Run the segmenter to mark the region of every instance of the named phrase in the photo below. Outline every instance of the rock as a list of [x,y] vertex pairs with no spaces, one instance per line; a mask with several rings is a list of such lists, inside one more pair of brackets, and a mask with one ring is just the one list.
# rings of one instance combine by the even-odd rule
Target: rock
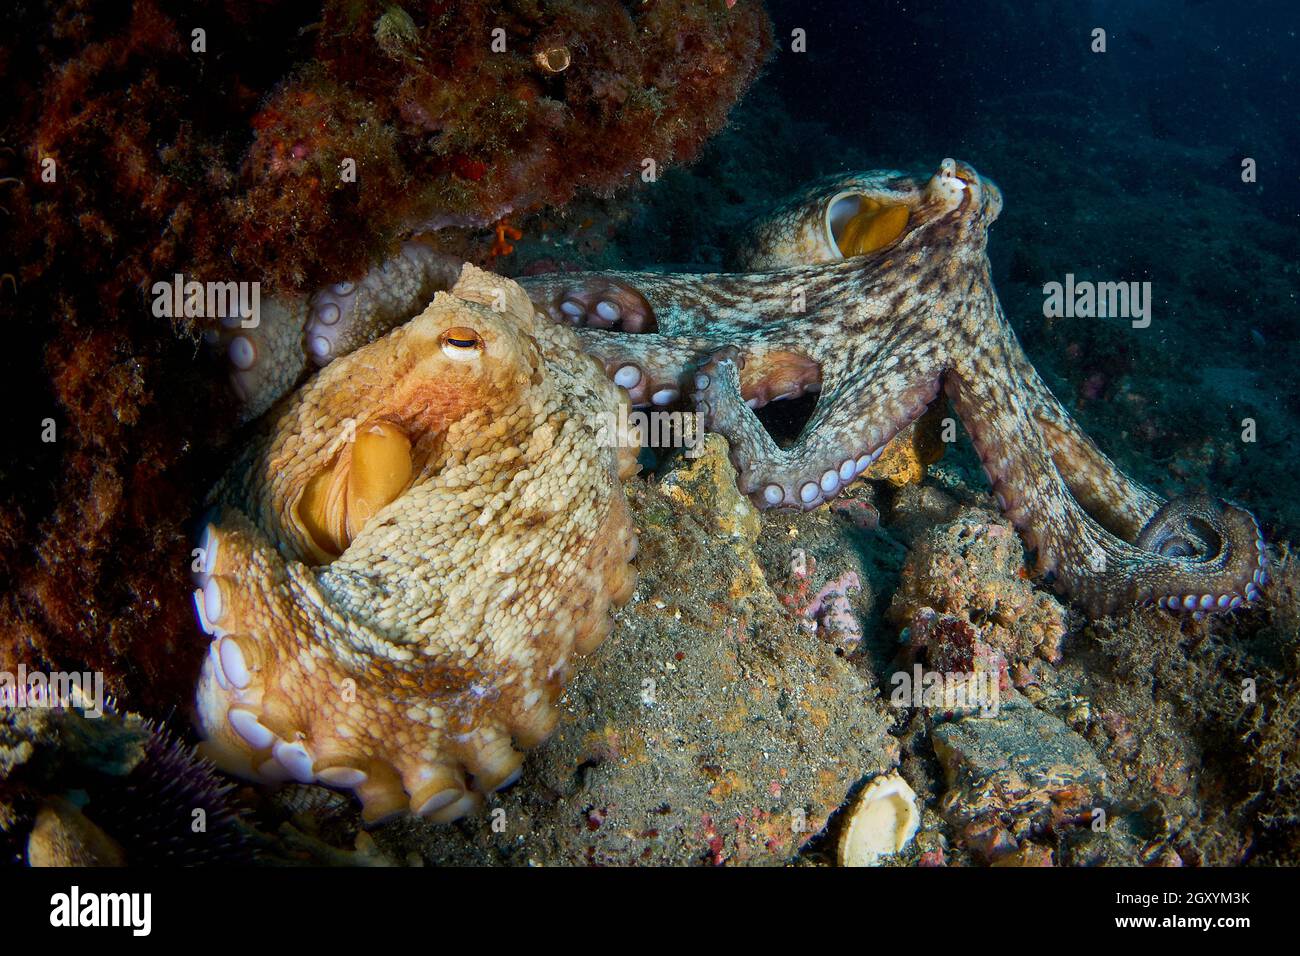
[[1050,867],[1055,865],[1052,850],[1040,844],[1026,842],[1016,850],[995,860],[991,865],[997,867]]
[[724,440],[710,435],[699,459],[685,460],[659,484],[631,481],[625,483],[640,539],[638,590],[605,643],[576,670],[563,702],[563,718],[553,737],[528,755],[519,784],[494,798],[483,815],[444,828],[418,820],[401,820],[374,833],[397,859],[413,846],[430,862],[449,864],[783,864],[824,827],[860,778],[882,774],[897,762],[898,746],[870,675],[800,624],[768,588],[753,550],[758,527],[747,500],[736,492]]
[[[1015,849],[1015,842],[1049,826],[1086,816],[1105,793],[1106,775],[1102,765],[1086,741],[1057,718],[1036,709],[1017,696],[1002,705],[998,718],[967,717],[931,727],[932,744],[943,769],[948,790],[940,800],[940,813],[963,833],[964,843],[989,860]],[[1013,842],[1009,845],[997,831],[1004,829]]]
[[87,718],[78,710],[40,707],[0,708],[0,785],[13,785],[19,774],[26,785],[45,786],[83,772],[124,777],[144,759],[149,730],[139,718],[106,714],[98,718]]
[[31,867],[114,867],[127,865],[126,854],[122,847],[99,827],[86,818],[79,808],[66,799],[55,797],[47,800],[37,813],[34,826],[28,840],[27,857]]
[[753,549],[761,529],[759,515],[747,496],[740,493],[736,485],[736,473],[730,461],[727,441],[721,436],[710,432],[697,447],[695,458],[682,457],[678,467],[665,476],[657,488],[671,510],[650,509],[649,520],[671,524],[681,519],[682,512],[690,513],[697,524],[696,532],[713,540],[720,539],[730,545],[736,558],[733,578],[728,591],[736,599],[742,599],[754,590],[767,591],[766,581]]
[[[896,672],[891,679],[891,702],[899,706],[923,706],[934,716],[948,716],[975,711],[996,711],[1002,698],[1012,690],[1005,655],[986,641],[981,630],[964,618],[939,614],[926,606],[916,612],[904,632],[907,640],[904,657],[913,659],[912,672]],[[924,669],[915,659],[923,653],[926,661]],[[911,677],[910,681],[902,681],[899,677]]]
[[1066,610],[1054,597],[1033,587],[1025,570],[1022,543],[1007,521],[979,509],[966,509],[955,519],[925,533],[912,548],[903,571],[903,581],[894,596],[888,615],[900,625],[911,625],[919,613],[936,613],[960,618],[975,625],[982,642],[1003,652],[1012,665],[1035,657],[1055,663],[1061,659],[1061,643],[1066,632]]
[[864,474],[864,478],[885,481],[896,488],[918,483],[925,475],[927,466],[942,459],[945,445],[940,439],[939,427],[946,410],[945,402],[937,402],[931,409],[889,441],[880,457]]

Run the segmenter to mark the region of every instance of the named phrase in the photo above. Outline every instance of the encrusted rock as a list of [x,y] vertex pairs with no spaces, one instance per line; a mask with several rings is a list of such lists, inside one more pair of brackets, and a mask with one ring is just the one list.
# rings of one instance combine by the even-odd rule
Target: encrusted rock
[[1053,663],[1060,661],[1062,640],[1066,631],[1066,610],[1048,593],[1035,589],[1025,572],[1023,550],[1019,537],[1005,519],[980,510],[968,509],[954,520],[926,532],[912,550],[904,567],[902,584],[896,592],[889,612],[892,619],[904,626],[912,625],[920,613],[950,615],[975,624],[983,642],[1002,651],[1012,663],[1036,657]]
[[817,561],[802,548],[795,548],[791,553],[789,578],[779,586],[778,595],[782,603],[801,618],[801,626],[849,652],[859,645],[863,636],[862,624],[852,606],[851,597],[862,593],[862,584],[857,572],[850,570],[826,581],[820,589],[815,590]]
[[1034,708],[1018,696],[1003,704],[997,718],[971,717],[935,725],[930,732],[934,750],[943,768],[948,790],[940,801],[940,813],[963,832],[964,841],[988,860],[1015,850],[1017,841],[1050,825],[1086,819],[1106,788],[1105,770],[1085,740],[1056,718]]

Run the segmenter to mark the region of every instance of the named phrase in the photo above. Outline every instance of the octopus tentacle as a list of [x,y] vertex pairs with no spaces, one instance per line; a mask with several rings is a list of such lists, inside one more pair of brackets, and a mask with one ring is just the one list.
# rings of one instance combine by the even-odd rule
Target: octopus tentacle
[[689,389],[689,382],[699,361],[717,348],[717,344],[707,339],[680,338],[611,332],[602,333],[587,329],[577,329],[578,337],[587,352],[599,363],[613,382],[626,390],[632,405],[664,407],[677,405]]
[[[1269,561],[1266,545],[1258,521],[1248,512],[1209,495],[1187,495],[1172,499],[1160,507],[1140,533],[1136,545],[1146,551],[1185,559],[1192,566],[1177,576],[1171,576],[1159,582],[1157,603],[1166,608],[1201,612],[1234,608],[1247,601],[1255,601],[1269,579]],[[1244,577],[1243,568],[1250,569],[1250,578]]]
[[739,358],[738,365],[742,397],[749,408],[758,409],[771,402],[796,398],[808,393],[820,393],[824,388],[819,364],[804,352],[791,349],[777,343],[767,343],[760,340],[741,341],[740,347],[730,346],[715,353],[709,358],[721,357],[729,351],[735,351]]
[[1041,432],[1055,469],[1073,498],[1087,515],[1109,533],[1140,551],[1186,560],[1180,568],[1162,567],[1148,559],[1141,574],[1131,582],[1128,599],[1140,603],[1154,602],[1167,609],[1200,612],[1231,609],[1256,599],[1268,579],[1268,558],[1258,523],[1249,512],[1204,495],[1183,496],[1166,501],[1128,476],[1084,433],[1031,366],[1013,335],[1008,338],[1015,381]]
[[272,297],[262,302],[256,320],[250,321],[242,318],[243,312],[237,302],[226,315],[218,316],[219,326],[207,333],[208,340],[223,352],[228,363],[230,384],[241,403],[244,420],[251,420],[264,412],[299,380],[309,365],[302,346],[302,332],[307,313],[305,300],[291,297]]
[[1038,426],[1042,430],[1055,463],[1073,495],[1096,520],[1111,533],[1131,543],[1136,542],[1139,533],[1163,503],[1162,499],[1127,475],[1086,435],[1039,375],[1012,334],[1013,349],[1010,358],[1016,380]]
[[1152,531],[1131,544],[1099,525],[1075,497],[1055,461],[1045,433],[1036,427],[1030,407],[1015,390],[1014,380],[958,368],[946,378],[946,389],[984,464],[1000,506],[1038,553],[1038,570],[1055,572],[1059,586],[1095,613],[1110,613],[1125,604],[1156,602],[1171,609],[1220,610],[1234,608],[1258,595],[1262,556],[1257,526],[1248,512],[1227,505],[1191,509],[1178,499],[1165,506],[1173,524],[1194,513],[1198,521],[1197,547],[1152,549],[1148,543],[1163,539],[1161,534]]
[[464,260],[439,253],[423,243],[411,241],[403,244],[398,254],[384,261],[358,280],[339,282],[317,291],[309,300],[309,312],[304,331],[305,344],[312,361],[320,366],[377,338],[409,319],[431,299],[435,291],[450,289],[459,275]]
[[[745,400],[739,363],[745,363],[745,356],[732,346],[716,354],[696,375],[694,399],[698,410],[705,416],[706,427],[727,437],[738,472],[738,485],[762,508],[784,507],[811,508],[834,496],[874,463],[895,434],[922,415],[938,393],[940,380],[937,368],[930,377],[918,376],[915,385],[898,391],[860,386],[838,377],[822,382],[817,406],[797,440],[787,449],[778,448],[753,411],[753,399]],[[891,374],[894,363],[886,363],[881,375]]]
[[1063,475],[1072,494],[1103,527],[1124,540],[1135,543],[1142,529],[1161,506],[1160,498],[1125,474],[1080,428],[1048,391],[1034,412],[1059,472]]
[[231,384],[240,402],[244,421],[259,417],[295,385],[309,369],[321,366],[381,336],[418,313],[437,291],[449,289],[456,281],[464,260],[438,252],[422,242],[405,242],[398,253],[356,281],[341,281],[305,297],[285,295],[263,299],[256,323],[241,321],[240,303],[235,302],[207,337],[224,351],[229,363]]
[[657,328],[654,310],[645,298],[635,287],[610,276],[584,275],[570,279],[564,276],[545,276],[522,280],[521,284],[528,292],[534,303],[555,321],[575,325],[633,333],[654,332]]
[[723,344],[734,341],[737,336],[756,332],[784,317],[795,317],[792,289],[797,283],[796,274],[815,278],[815,271],[804,268],[781,273],[731,274],[708,273],[688,274],[641,272],[573,273],[560,276],[540,276],[523,279],[520,283],[542,310],[558,321],[600,329],[601,324],[563,311],[564,302],[598,302],[617,293],[625,301],[645,302],[637,313],[648,310],[648,317],[629,329],[626,318],[614,332],[658,333],[667,336],[710,339]]

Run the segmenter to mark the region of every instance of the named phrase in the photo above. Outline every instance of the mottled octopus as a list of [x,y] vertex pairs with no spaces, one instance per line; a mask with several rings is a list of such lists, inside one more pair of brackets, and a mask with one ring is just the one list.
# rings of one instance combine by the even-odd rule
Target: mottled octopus
[[[236,468],[220,497],[244,510],[208,528],[217,553],[214,576],[201,591],[200,614],[215,629],[209,592],[240,622],[255,609],[261,637],[217,640],[200,695],[203,727],[231,767],[355,787],[371,817],[403,806],[449,819],[469,808],[519,766],[512,746],[536,743],[550,724],[528,716],[529,693],[549,706],[560,684],[538,678],[543,661],[570,663],[566,637],[576,612],[547,602],[507,644],[538,648],[533,670],[517,673],[492,632],[478,630],[493,614],[521,614],[519,593],[482,582],[521,579],[563,557],[569,573],[529,592],[529,599],[560,602],[576,588],[599,623],[583,622],[579,651],[604,629],[605,595],[626,598],[632,536],[612,475],[633,467],[625,448],[613,462],[588,432],[566,449],[605,476],[564,499],[586,509],[582,535],[556,552],[551,529],[521,527],[485,501],[462,502],[439,483],[444,468],[469,467],[444,418],[502,396],[453,387],[403,372],[397,395],[439,395],[433,411],[392,409],[393,381],[374,361],[403,342],[435,340],[412,329],[462,323],[444,295],[412,323],[360,350],[454,281],[460,266],[416,240],[360,280],[336,284],[301,302],[273,302],[258,329],[224,331],[234,382],[254,415],[266,409],[314,363],[325,368],[275,413],[268,437]],[[1164,500],[1126,476],[1078,427],[1026,358],[995,294],[986,253],[987,231],[1003,205],[998,187],[964,164],[948,159],[924,183],[892,170],[819,181],[756,228],[737,274],[592,273],[539,276],[514,284],[471,271],[476,283],[510,286],[515,319],[543,346],[542,376],[580,377],[579,343],[621,392],[583,378],[588,411],[627,399],[639,406],[675,407],[687,400],[728,440],[742,490],[761,508],[812,508],[838,493],[874,463],[892,437],[945,394],[971,436],[999,504],[1037,555],[1037,567],[1094,614],[1144,602],[1199,615],[1254,601],[1269,578],[1261,528],[1248,511],[1202,494]],[[354,491],[340,422],[358,421],[357,448],[411,444],[416,478],[380,482],[384,494]],[[754,413],[764,403],[818,392],[812,416],[790,447],[778,447]],[[334,681],[352,673],[374,693],[348,717],[303,690],[325,686],[322,670]],[[465,521],[470,508],[484,533],[476,550],[438,536],[401,549],[415,531]],[[546,483],[564,472],[564,458],[551,456],[509,480]],[[511,549],[483,548],[497,525],[508,531]],[[448,459],[423,451],[444,428]],[[489,652],[468,668],[455,656],[464,647]],[[526,428],[509,434],[508,448],[530,447]],[[268,699],[266,674],[275,673],[284,693]],[[447,584],[430,585],[434,566]],[[554,338],[569,325],[577,338]]]
[[407,811],[446,821],[476,809],[485,794],[512,782],[523,759],[517,750],[545,739],[557,720],[555,705],[575,657],[596,646],[611,629],[610,607],[627,601],[635,584],[635,536],[619,480],[636,470],[636,434],[601,435],[624,396],[582,352],[574,332],[543,317],[515,283],[465,265],[459,280],[409,323],[329,365],[277,407],[214,493],[214,511],[200,545],[196,606],[201,626],[213,637],[197,691],[197,718],[207,755],[228,772],[253,779],[315,781],[356,791],[368,821]]

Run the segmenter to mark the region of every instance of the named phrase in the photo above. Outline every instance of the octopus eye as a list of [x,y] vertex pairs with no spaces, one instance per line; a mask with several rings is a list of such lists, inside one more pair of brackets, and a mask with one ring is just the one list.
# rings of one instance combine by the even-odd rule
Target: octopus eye
[[475,358],[484,346],[481,336],[473,329],[466,327],[454,327],[445,331],[441,338],[441,346],[445,355],[457,361],[465,361]]
[[846,193],[833,200],[828,209],[827,224],[835,245],[845,258],[876,252],[892,244],[901,236],[909,221],[909,211],[907,205],[886,203],[860,194]]

